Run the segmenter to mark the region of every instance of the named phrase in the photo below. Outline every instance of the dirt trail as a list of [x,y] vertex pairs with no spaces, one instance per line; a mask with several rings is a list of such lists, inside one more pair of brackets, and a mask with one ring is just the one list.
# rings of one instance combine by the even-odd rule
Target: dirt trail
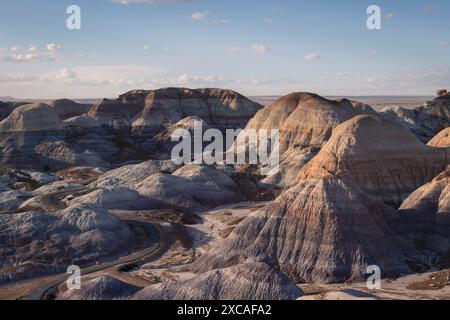
[[[12,300],[40,300],[49,292],[56,288],[67,280],[70,275],[68,274],[61,274],[57,275],[54,275],[25,280],[0,286],[0,298]],[[147,227],[152,229],[153,231],[149,237],[157,237],[158,241],[149,241],[149,239],[145,239],[145,243],[152,242],[151,246],[146,246],[138,251],[134,252],[129,255],[110,262],[106,262],[101,264],[85,268],[81,270],[82,277],[93,273],[110,269],[117,270],[131,264],[143,264],[154,259],[158,258],[166,247],[158,230],[155,226],[148,225]]]

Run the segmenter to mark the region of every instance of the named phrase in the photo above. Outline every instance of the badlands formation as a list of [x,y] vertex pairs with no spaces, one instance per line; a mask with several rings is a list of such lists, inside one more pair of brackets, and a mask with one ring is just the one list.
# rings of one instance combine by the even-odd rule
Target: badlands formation
[[448,127],[450,122],[450,94],[445,91],[438,92],[438,96],[432,101],[428,101],[422,106],[411,110],[396,106],[392,107],[388,107],[381,111],[382,115],[387,117],[402,124],[408,128],[424,142],[427,142],[442,130]]
[[448,159],[448,150],[436,149],[423,145],[405,128],[378,116],[364,115],[354,117],[336,128],[327,144],[301,171],[297,178],[298,184],[285,192],[270,205],[242,223],[220,248],[201,257],[194,264],[194,270],[201,272],[210,269],[233,265],[248,258],[257,258],[263,261],[269,261],[296,282],[341,282],[363,280],[367,267],[375,264],[381,267],[385,276],[398,276],[412,271],[410,266],[423,264],[422,257],[426,255],[420,253],[408,236],[421,237],[420,233],[411,235],[407,231],[407,222],[395,209],[411,192],[428,182],[445,169]]
[[[346,99],[333,101],[311,93],[292,93],[264,107],[230,90],[169,88],[157,90],[136,90],[123,94],[116,100],[104,99],[92,106],[60,99],[50,104],[0,104],[0,242],[0,298],[35,298],[35,292],[43,292],[37,298],[78,299],[305,299],[309,296],[302,286],[365,282],[368,265],[379,265],[384,279],[449,268],[448,257],[450,247],[449,126],[450,95],[444,94],[414,110],[390,108],[378,113],[368,105]],[[190,164],[176,165],[170,160],[171,134],[177,127],[192,130],[194,121],[202,121],[204,129],[280,129],[280,171],[262,177],[258,166],[245,166]],[[66,267],[74,264],[83,269],[82,290],[69,290],[64,286]]]
[[264,129],[269,130],[280,129],[280,160],[281,170],[268,178],[264,182],[280,184],[282,186],[292,186],[296,181],[296,177],[301,168],[310,160],[330,137],[333,129],[342,123],[357,115],[364,114],[377,114],[370,106],[348,100],[331,101],[312,93],[294,93],[279,99],[272,104],[258,112],[245,129]]
[[92,106],[77,103],[66,99],[54,101],[51,106],[44,104],[32,104],[15,108],[0,124],[0,147],[1,163],[6,166],[27,168],[31,166],[37,170],[57,170],[75,166],[88,166],[110,168],[129,161],[170,158],[171,145],[167,139],[173,126],[186,118],[198,117],[211,127],[221,130],[243,128],[262,106],[233,91],[217,89],[205,89],[195,90],[179,88],[169,88],[149,91],[142,90],[132,91],[120,96],[117,100],[104,99]]
[[429,146],[436,147],[440,147],[445,148],[450,147],[450,128],[447,128],[443,130],[432,139],[428,144]]

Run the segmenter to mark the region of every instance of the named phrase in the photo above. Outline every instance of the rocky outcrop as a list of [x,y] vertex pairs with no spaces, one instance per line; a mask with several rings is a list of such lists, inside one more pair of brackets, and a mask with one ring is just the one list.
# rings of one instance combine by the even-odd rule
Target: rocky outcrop
[[151,201],[148,199],[142,196],[137,192],[133,190],[124,187],[114,186],[95,190],[79,197],[70,197],[66,203],[70,206],[76,206],[80,204],[91,204],[104,209],[110,209],[135,210],[152,208]]
[[58,300],[106,300],[123,299],[136,293],[140,288],[131,285],[106,275],[84,282],[80,290],[68,290],[63,294],[56,299]]
[[93,132],[86,132],[85,134],[73,133],[68,130],[65,124],[55,112],[55,108],[44,104],[34,104],[20,107],[16,109],[4,120],[0,124],[0,154],[2,163],[8,166],[30,168],[41,170],[59,169],[69,166],[84,166],[110,167],[109,162],[119,150],[109,139],[108,135],[101,136]]
[[428,259],[427,253],[419,252],[408,230],[408,221],[394,208],[386,206],[402,200],[417,187],[431,180],[445,165],[448,160],[445,150],[431,148],[422,144],[404,127],[377,116],[363,115],[351,119],[335,129],[330,139],[315,158],[308,163],[299,174],[297,185],[284,193],[266,208],[254,214],[241,223],[219,248],[200,257],[193,265],[193,271],[200,272],[235,265],[251,257],[256,258],[276,266],[294,282],[331,282],[358,281],[363,279],[368,265],[380,265],[384,276],[396,276],[417,270]]
[[440,174],[431,182],[423,186],[411,194],[400,207],[401,212],[405,213],[410,220],[415,232],[414,239],[423,246],[428,249],[446,253],[450,247],[450,236],[449,232],[450,228],[450,166],[445,171]]
[[92,107],[92,105],[79,103],[68,99],[61,99],[52,101],[50,105],[56,113],[60,118],[60,119],[64,120],[78,116],[87,113]]
[[15,167],[19,167],[43,169],[44,165],[39,156],[35,154],[34,148],[37,144],[64,139],[65,134],[64,130],[65,128],[64,124],[51,107],[45,104],[33,104],[31,105],[25,105],[15,109],[9,116],[0,123],[0,154],[2,164]]
[[[34,149],[34,153],[40,156],[40,162],[45,164],[51,168],[65,168],[69,166],[80,166],[103,167],[107,168],[111,165],[106,161],[96,152],[89,149],[84,149],[78,145],[70,144],[64,141],[57,141],[55,142],[47,142],[36,145]],[[102,148],[102,145],[96,145],[101,148]]]
[[392,226],[398,225],[399,217],[395,211],[376,201],[350,182],[334,178],[310,179],[303,181],[283,194],[266,208],[252,215],[236,228],[219,249],[200,257],[194,264],[193,271],[202,272],[212,269],[234,265],[250,257],[254,257],[275,265],[294,282],[329,283],[351,281],[359,281],[364,279],[367,267],[374,264],[380,266],[385,276],[397,276],[411,271],[407,261],[415,261],[419,256],[413,245],[401,237]]
[[243,199],[239,195],[237,186],[230,176],[223,172],[213,167],[201,165],[189,164],[176,171],[172,174],[156,173],[132,187],[140,194],[154,201],[155,205],[161,208],[172,208],[190,212],[196,212],[203,211],[209,208],[225,204],[238,202]]
[[409,129],[422,141],[426,143],[442,130],[450,126],[450,94],[444,94],[446,95],[439,96],[432,101],[426,102],[425,105],[414,109],[410,110],[396,106],[386,108],[381,111],[382,115],[392,120],[394,120],[404,125]]
[[65,120],[65,124],[69,127],[72,127],[84,129],[90,129],[97,128],[100,126],[96,119],[95,119],[87,114],[83,114],[83,115],[73,117]]
[[156,173],[163,173],[172,174],[177,168],[171,160],[162,161],[160,160],[151,160],[138,164],[126,165],[107,172],[98,177],[91,185],[93,187],[121,186],[130,187]]
[[223,129],[228,128],[243,128],[249,120],[262,106],[232,91],[219,89],[200,89],[196,90],[183,88],[167,88],[156,90],[139,90],[131,91],[122,95],[116,100],[102,100],[91,109],[88,114],[100,123],[115,126],[132,125],[135,132],[142,132],[154,128],[159,128],[168,123],[174,123],[190,116],[199,117],[214,127]]
[[64,129],[64,124],[55,112],[51,108],[51,107],[45,104],[32,104],[30,105],[25,105],[15,109],[9,116],[0,123],[0,132],[28,132],[51,131],[60,131]]
[[280,160],[278,168],[276,168],[274,173],[269,172],[266,178],[260,181],[262,183],[270,185],[278,185],[284,187],[289,187],[295,185],[298,181],[297,177],[302,168],[312,159],[316,156],[320,149],[319,147],[308,147],[304,148],[290,148],[284,153],[280,156]]
[[447,170],[438,175],[433,181],[423,186],[411,194],[403,203],[400,209],[405,210],[416,210],[426,214],[450,214],[450,166]]
[[258,112],[245,129],[256,130],[264,129],[269,130],[278,129],[280,133],[280,171],[273,176],[269,176],[267,181],[285,186],[290,186],[294,183],[292,175],[297,175],[300,170],[317,152],[330,137],[334,128],[357,115],[364,114],[372,114],[376,113],[370,106],[344,99],[336,101],[329,100],[312,93],[293,93],[277,100],[272,104]]
[[17,108],[21,106],[31,104],[27,102],[6,102],[0,101],[0,121],[1,121],[6,118]]
[[[54,213],[43,213],[29,212],[10,215],[0,215],[0,241],[2,245],[0,249],[0,268],[2,276],[18,266],[23,266],[29,271],[20,274],[25,277],[33,277],[39,269],[33,269],[36,264],[49,266],[49,270],[56,270],[63,271],[69,265],[74,264],[82,266],[125,254],[132,250],[137,243],[136,238],[126,224],[105,210],[89,205],[80,204],[75,207],[70,207],[62,211]],[[15,276],[14,280],[18,280]]]
[[40,187],[33,191],[33,194],[42,195],[44,195],[61,191],[68,191],[72,190],[76,191],[79,190],[83,190],[85,187],[81,184],[71,183],[68,181],[65,180],[61,181],[56,181],[45,185]]
[[30,192],[14,190],[7,190],[0,193],[0,214],[9,214],[13,212],[19,208],[22,204],[25,201],[33,196]]
[[398,207],[409,194],[424,184],[430,181],[445,168],[449,161],[448,150],[434,148],[424,145],[412,134],[408,130],[394,122],[373,116],[357,116],[335,129],[332,137],[315,158],[304,167],[300,174],[299,178],[303,180],[310,178],[317,178],[333,176],[340,178],[348,178],[365,191],[392,206]]
[[130,298],[137,300],[294,300],[303,295],[303,292],[294,285],[282,274],[274,269],[263,263],[254,261],[249,261],[237,266],[225,269],[211,271],[195,277],[191,279],[170,283],[164,283],[152,286],[138,292]]
[[51,183],[58,180],[57,176],[53,174],[29,170],[12,169],[10,170],[6,169],[0,177],[0,181],[2,181],[10,187],[14,189],[30,191],[39,187],[46,184]]
[[280,129],[280,150],[282,153],[293,147],[305,147],[320,146],[329,139],[334,128],[357,115],[364,114],[375,114],[375,112],[370,106],[344,99],[336,101],[329,100],[315,94],[309,93],[293,93],[279,99],[269,106],[258,112],[245,128],[250,129],[268,129]]
[[435,136],[428,144],[429,146],[443,148],[450,148],[450,128],[446,128]]
[[89,106],[65,99],[53,101],[51,105],[39,104],[23,106],[15,109],[9,116],[0,123],[0,152],[2,164],[42,170],[49,167],[52,171],[74,166],[109,167],[138,160],[143,161],[149,159],[168,159],[175,142],[171,141],[170,136],[173,130],[181,128],[191,129],[196,120],[203,121],[206,128],[210,127],[223,130],[229,128],[243,128],[249,120],[262,106],[232,91],[217,89],[202,89],[169,88],[157,90],[141,90],[131,91],[122,95],[116,100],[103,99],[87,111]]
[[119,99],[117,100],[103,99],[93,106],[87,115],[94,119],[97,123],[101,125],[105,125],[119,128],[123,126],[129,126],[132,118],[138,114],[142,107],[136,103],[124,103]]

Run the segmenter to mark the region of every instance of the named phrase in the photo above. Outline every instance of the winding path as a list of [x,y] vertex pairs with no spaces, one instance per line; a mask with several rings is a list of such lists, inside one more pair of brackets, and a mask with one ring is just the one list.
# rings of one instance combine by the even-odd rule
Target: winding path
[[[151,246],[130,254],[130,255],[122,257],[116,260],[81,269],[81,275],[84,276],[111,268],[115,267],[117,270],[126,265],[133,264],[144,264],[160,256],[166,247],[165,241],[161,234],[156,226],[146,223],[146,227],[152,229],[152,236],[157,238]],[[4,288],[10,285],[19,285],[25,287],[31,284],[31,288],[18,298],[18,300],[43,300],[51,290],[55,289],[60,285],[67,281],[71,274],[60,274],[57,275],[32,279],[29,279],[5,285]],[[32,284],[35,282],[41,282],[35,288]]]

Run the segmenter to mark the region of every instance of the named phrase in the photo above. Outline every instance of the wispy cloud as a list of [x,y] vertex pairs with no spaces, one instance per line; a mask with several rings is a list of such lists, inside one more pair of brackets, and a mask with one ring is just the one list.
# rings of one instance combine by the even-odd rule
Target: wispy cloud
[[351,87],[353,92],[358,92],[361,94],[396,94],[400,93],[406,95],[434,94],[435,90],[450,82],[450,66],[442,66],[425,69],[419,69],[406,72],[393,72],[378,74],[369,74],[351,75],[341,82],[342,90],[347,90]]
[[307,54],[306,54],[304,58],[307,61],[316,61],[322,58],[321,56],[316,53],[312,52]]
[[142,84],[146,81],[162,75],[163,75],[166,69],[156,67],[137,65],[106,65],[102,66],[84,66],[72,68],[65,68],[44,74],[41,78],[42,81],[69,84],[92,85],[113,85],[134,86]]
[[216,24],[226,24],[230,23],[230,20],[226,19],[217,19],[219,20],[214,20],[213,23]]
[[350,74],[350,72],[339,72],[335,74],[336,76],[341,77],[349,76]]
[[195,12],[191,15],[191,19],[195,21],[201,20],[205,20],[210,14],[211,16],[211,12],[207,11],[203,12]]
[[271,50],[270,48],[262,44],[256,43],[251,46],[252,51],[258,54],[264,54],[270,52]]
[[0,74],[0,82],[28,82],[35,81],[39,79],[39,77],[34,75],[28,75],[23,73],[20,73],[16,74]]
[[50,43],[41,48],[34,46],[30,46],[27,50],[23,51],[17,46],[10,49],[8,54],[3,57],[3,61],[14,62],[45,62],[56,61],[60,60],[60,45],[54,43]]
[[270,52],[271,48],[263,44],[259,43],[255,43],[251,45],[251,46],[243,48],[238,46],[231,47],[226,49],[227,52],[232,53],[245,53],[250,52],[258,54],[265,54]]
[[[252,76],[230,77],[220,75],[207,75],[184,73],[175,76],[165,69],[142,65],[105,65],[101,66],[83,66],[71,68],[65,68],[42,75],[37,74],[4,74],[0,75],[1,88],[20,88],[22,83],[29,87],[32,81],[40,88],[45,88],[50,86],[59,90],[53,96],[80,97],[97,96],[100,91],[102,96],[114,96],[128,90],[139,88],[150,89],[172,86],[195,87],[217,87],[234,89],[247,94],[278,94],[295,90],[303,90],[316,91],[325,90],[329,94],[343,95],[390,94],[396,94],[400,92],[405,95],[420,94],[433,94],[436,89],[441,87],[450,81],[450,66],[445,66],[426,69],[419,69],[408,72],[372,73],[351,72],[345,71],[336,73],[329,77],[318,82],[313,79],[306,80],[301,78],[279,79]],[[22,91],[15,91],[8,94],[20,95]],[[50,93],[46,92],[43,98],[48,98]],[[336,76],[342,77],[336,83]],[[39,96],[39,90],[34,94]]]

